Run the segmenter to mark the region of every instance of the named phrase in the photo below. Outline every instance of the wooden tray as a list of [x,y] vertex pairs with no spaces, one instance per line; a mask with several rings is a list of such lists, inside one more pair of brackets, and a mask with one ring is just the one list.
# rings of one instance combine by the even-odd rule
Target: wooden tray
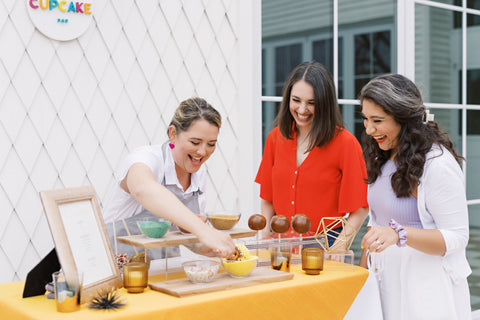
[[[142,234],[138,235],[127,236],[123,236],[117,237],[117,240],[122,243],[146,249],[191,244],[199,242],[198,238],[192,234],[183,234],[179,231],[170,231],[165,235],[161,238],[149,238]],[[231,238],[242,238],[251,237],[256,236],[257,232],[249,229],[235,228],[231,230],[223,231],[230,234]]]
[[257,285],[267,283],[283,281],[293,279],[294,275],[295,274],[276,270],[268,268],[255,268],[250,275],[242,278],[234,278],[226,273],[221,273],[217,275],[213,282],[201,284],[196,284],[191,282],[187,278],[160,282],[150,283],[149,285],[151,289],[172,295],[177,297],[181,297],[198,294],[230,289]]

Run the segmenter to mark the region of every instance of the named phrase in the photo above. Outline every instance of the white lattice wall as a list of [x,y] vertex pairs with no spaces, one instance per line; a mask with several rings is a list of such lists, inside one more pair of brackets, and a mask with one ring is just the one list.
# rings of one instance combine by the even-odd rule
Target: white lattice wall
[[217,151],[207,163],[209,175],[208,209],[238,209],[248,214],[257,207],[252,176],[258,164],[260,142],[256,137],[260,129],[260,67],[259,1],[253,0],[95,0],[93,21],[86,33],[76,40],[61,42],[48,39],[34,28],[28,16],[23,0],[0,0],[0,282],[23,280],[28,272],[54,246],[38,193],[45,190],[93,184],[100,200],[104,198],[120,160],[133,148],[139,145],[161,143],[166,140],[166,127],[176,107],[181,100],[197,95],[205,98],[221,112],[223,120]]

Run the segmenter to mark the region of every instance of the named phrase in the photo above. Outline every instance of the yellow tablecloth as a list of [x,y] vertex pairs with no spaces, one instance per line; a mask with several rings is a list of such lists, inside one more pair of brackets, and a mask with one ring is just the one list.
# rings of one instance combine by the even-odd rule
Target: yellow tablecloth
[[[331,268],[326,261],[325,270],[319,275],[314,276],[304,274],[300,265],[292,265],[291,270],[294,274],[294,278],[290,280],[191,296],[179,298],[155,291],[148,288],[142,294],[128,294],[125,289],[121,289],[123,298],[127,303],[126,307],[117,311],[101,311],[88,309],[86,305],[82,305],[81,310],[73,313],[60,313],[56,311],[55,301],[42,296],[22,298],[24,282],[19,282],[0,284],[0,310],[2,319],[43,319],[85,319],[89,320],[100,319],[202,319],[242,320],[259,319],[323,319],[334,320],[343,318],[368,277],[368,271],[356,266],[353,272],[346,269]],[[151,277],[150,282],[161,281],[161,276]]]

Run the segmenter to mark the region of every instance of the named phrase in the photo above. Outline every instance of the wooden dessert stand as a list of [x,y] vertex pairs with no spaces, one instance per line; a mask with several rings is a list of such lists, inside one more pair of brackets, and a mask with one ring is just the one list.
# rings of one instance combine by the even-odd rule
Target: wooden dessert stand
[[[289,280],[295,276],[291,273],[274,270],[270,268],[257,268],[253,270],[251,274],[242,278],[233,278],[223,271],[218,274],[213,282],[201,284],[194,284],[185,278],[172,280],[167,280],[168,272],[166,269],[165,277],[165,281],[150,283],[149,285],[151,289],[172,295],[177,297],[181,297],[210,292],[256,285],[265,283]],[[122,243],[145,249],[149,249],[199,243],[198,238],[191,234],[184,234],[179,231],[171,231],[161,238],[149,238],[142,234],[138,235],[125,236],[117,237],[117,240]],[[257,232],[249,229],[235,228],[231,230],[225,231],[234,239],[253,237],[257,235]],[[166,263],[168,259],[166,256]]]
[[[149,238],[142,234],[138,235],[125,236],[121,236],[117,237],[117,240],[122,243],[145,249],[149,249],[156,248],[173,246],[184,245],[199,243],[198,239],[195,235],[191,234],[183,234],[179,231],[170,231],[161,238]],[[256,231],[240,228],[235,228],[231,230],[223,231],[229,233],[232,239],[244,238],[248,237],[252,237],[256,235]]]
[[262,267],[256,267],[248,276],[240,278],[234,278],[225,273],[219,273],[211,283],[199,283],[195,284],[191,282],[186,278],[167,281],[155,282],[149,284],[151,289],[172,295],[178,297],[182,297],[204,293],[220,291],[257,285],[273,282],[292,280],[295,274]]

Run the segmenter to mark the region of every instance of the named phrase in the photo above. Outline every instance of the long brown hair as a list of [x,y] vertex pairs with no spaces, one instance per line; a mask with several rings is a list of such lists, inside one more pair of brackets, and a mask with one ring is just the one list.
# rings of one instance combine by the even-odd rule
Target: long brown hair
[[341,130],[345,127],[338,104],[335,92],[335,86],[331,74],[326,67],[316,61],[311,62],[305,62],[295,67],[289,76],[284,86],[283,93],[283,97],[278,115],[277,116],[275,122],[279,127],[281,134],[287,139],[293,139],[293,133],[297,130],[295,121],[290,111],[290,98],[293,85],[297,82],[302,80],[308,83],[312,86],[314,93],[314,116],[312,125],[308,134],[309,140],[307,151],[311,151],[315,147],[320,147],[326,144],[335,137],[337,130]]

